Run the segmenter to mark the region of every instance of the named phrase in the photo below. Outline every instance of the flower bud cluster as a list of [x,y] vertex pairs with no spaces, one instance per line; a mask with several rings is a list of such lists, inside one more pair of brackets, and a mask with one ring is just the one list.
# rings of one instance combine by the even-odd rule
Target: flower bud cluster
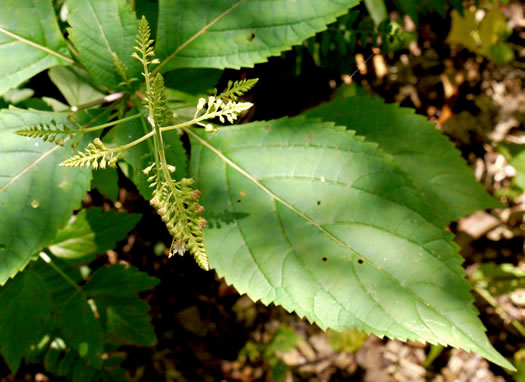
[[149,203],[154,207],[169,231],[173,238],[172,246],[170,252],[170,256],[177,254],[182,255],[187,250],[193,255],[200,266],[205,269],[209,269],[207,257],[202,238],[204,229],[206,225],[206,220],[201,216],[205,210],[198,202],[201,195],[201,191],[193,189],[194,180],[190,178],[184,178],[179,181],[174,181],[171,179],[165,179],[163,172],[157,170],[155,163],[143,170],[144,174],[148,176],[148,181],[153,189],[153,197]]
[[61,166],[70,167],[88,167],[92,166],[93,170],[99,168],[104,169],[107,167],[115,167],[120,153],[116,154],[105,146],[99,138],[96,138],[93,142],[88,145],[84,152],[78,152],[78,155],[71,157],[60,164]]
[[[199,113],[203,110],[207,103],[207,107],[203,115],[198,118],[207,119],[219,118],[220,122],[223,123],[227,120],[229,122],[233,124],[240,114],[244,111],[248,109],[254,105],[249,102],[239,102],[231,101],[224,102],[222,98],[217,98],[213,96],[209,96],[207,102],[204,98],[200,98],[196,109],[195,118],[197,118]],[[206,132],[211,133],[216,131],[215,127],[211,124],[206,124],[202,122],[197,122],[197,124],[204,127]]]
[[45,142],[54,142],[58,145],[63,145],[65,141],[65,137],[69,137],[77,133],[77,131],[58,123],[54,119],[49,123],[44,123],[27,127],[16,131],[15,133],[19,135],[34,138],[41,138]]

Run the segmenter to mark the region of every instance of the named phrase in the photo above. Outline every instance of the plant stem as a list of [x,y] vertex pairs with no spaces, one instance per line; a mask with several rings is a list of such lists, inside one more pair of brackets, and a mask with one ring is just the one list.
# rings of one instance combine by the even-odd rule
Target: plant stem
[[204,120],[211,119],[218,115],[218,113],[212,112],[214,113],[204,114],[197,118],[178,124],[159,128],[161,132],[163,132],[177,129],[181,129],[195,124]]
[[70,121],[79,127],[79,129],[84,129],[90,126],[103,117],[104,117],[108,114],[111,114],[112,110],[113,112],[113,107],[107,107],[103,112],[97,115],[90,120],[86,123],[82,125],[81,125],[74,120],[72,120]]
[[59,267],[55,264],[54,265],[53,261],[50,256],[51,254],[48,249],[44,249],[44,251],[39,253],[39,257],[47,264],[52,268],[65,280],[78,291],[82,293],[83,293],[83,289],[72,279]]
[[108,95],[102,98],[80,105],[76,106],[72,106],[68,111],[75,112],[95,106],[100,105],[105,103],[114,102],[124,97],[125,93],[121,92],[116,92]]
[[[164,155],[164,148],[161,133],[159,129],[154,120],[154,105],[151,104],[152,100],[148,99],[148,120],[152,126],[152,131],[146,135],[150,134],[154,134],[155,160],[156,167],[158,173],[162,166],[162,157],[164,157],[164,162],[166,161]],[[143,73],[145,81],[146,94],[150,93],[150,85],[151,87],[150,79],[150,75],[148,65],[148,60],[146,51],[142,51],[143,59],[142,61],[143,65]]]
[[473,288],[476,293],[484,299],[487,303],[493,307],[498,315],[503,318],[509,318],[512,326],[525,338],[525,327],[518,321],[509,317],[508,315],[502,308],[498,303],[496,299],[485,289],[479,286],[473,285]]
[[[155,161],[155,163],[160,163],[160,161],[158,157],[158,153],[156,149],[155,148],[155,144],[148,140],[148,144],[150,152],[153,152]],[[144,133],[147,134],[149,130],[147,125],[146,124],[145,118],[141,118],[141,122],[143,129]],[[145,114],[143,106],[140,102],[138,103],[140,111]]]
[[77,133],[81,134],[90,132],[102,129],[116,125],[122,123],[142,117],[141,116],[141,114],[137,114],[117,120],[104,124],[76,131],[75,133]]
[[106,152],[117,152],[124,151],[148,139],[152,136],[154,135],[154,131],[150,131],[150,132],[146,134],[140,138],[127,144],[114,149],[109,150]]

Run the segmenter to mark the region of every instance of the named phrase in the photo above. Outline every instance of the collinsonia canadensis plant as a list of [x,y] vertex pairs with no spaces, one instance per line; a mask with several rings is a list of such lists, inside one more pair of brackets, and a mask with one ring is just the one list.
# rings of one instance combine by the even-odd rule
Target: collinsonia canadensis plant
[[[239,291],[266,304],[273,302],[327,329],[356,328],[379,336],[453,346],[476,352],[509,370],[514,367],[492,347],[477,314],[453,236],[444,230],[448,223],[481,208],[500,207],[475,180],[454,146],[422,117],[374,97],[339,92],[332,101],[298,117],[229,126],[252,105],[240,98],[257,83],[254,79],[233,82],[220,94],[207,95],[209,69],[249,67],[309,39],[357,4],[357,0],[320,0],[271,2],[260,0],[194,1],[160,0],[158,14],[151,13],[156,31],[123,0],[66,0],[59,11],[69,26],[64,37],[51,0],[37,2],[6,0],[0,6],[0,41],[2,74],[0,93],[5,93],[45,69],[69,105],[54,99],[30,99],[0,111],[0,210],[0,304],[10,308],[0,310],[0,352],[14,373],[22,362],[43,362],[48,370],[76,380],[119,379],[122,372],[108,354],[123,344],[150,346],[156,341],[146,305],[136,294],[154,286],[158,281],[134,268],[113,265],[92,270],[89,265],[96,254],[104,253],[134,227],[140,216],[85,208],[71,216],[92,186],[111,197],[115,187],[115,168],[119,168],[151,204],[173,238],[170,255],[190,253],[203,269],[212,269]],[[188,68],[194,69],[204,85],[183,85]],[[191,150],[187,153],[180,136],[187,136]],[[143,1],[132,2],[139,10]]]

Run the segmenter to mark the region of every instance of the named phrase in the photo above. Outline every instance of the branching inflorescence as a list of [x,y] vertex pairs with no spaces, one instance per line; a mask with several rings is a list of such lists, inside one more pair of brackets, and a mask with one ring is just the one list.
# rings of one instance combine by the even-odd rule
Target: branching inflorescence
[[34,125],[16,131],[16,134],[23,136],[34,138],[40,138],[44,141],[54,142],[60,145],[64,143],[65,138],[75,134],[79,131],[78,130],[74,130],[62,124],[57,123],[54,119],[49,123]]
[[[167,179],[162,171],[157,171],[156,165],[152,164],[144,170],[153,191],[153,197],[150,202],[165,223],[170,233],[173,237],[173,242],[170,251],[170,256],[176,254],[183,255],[186,249],[190,251],[195,258],[198,264],[204,269],[209,269],[208,260],[202,237],[206,222],[201,216],[205,210],[198,202],[200,198],[200,191],[192,188],[194,183],[193,179],[185,178],[175,183],[171,178]],[[171,173],[176,169],[172,166],[167,167]]]
[[258,79],[244,79],[244,80],[232,82],[233,81],[229,81],[227,87],[218,97],[224,99],[233,101],[237,101],[239,97],[244,95],[244,93],[248,92],[258,81]]
[[93,143],[90,143],[84,152],[79,152],[77,155],[70,158],[61,163],[61,166],[70,167],[87,167],[91,166],[95,169],[99,168],[104,169],[107,167],[116,167],[116,162],[117,162],[120,150],[116,149],[108,149],[99,138],[96,138]]
[[142,18],[139,28],[136,51],[133,56],[143,63],[144,69],[143,73],[146,84],[146,96],[144,100],[145,107],[148,113],[147,119],[154,132],[154,140],[156,152],[156,162],[144,170],[153,189],[153,197],[150,202],[165,223],[173,239],[170,251],[170,256],[176,253],[183,255],[186,249],[194,256],[198,264],[204,269],[209,270],[208,259],[202,238],[206,220],[200,216],[205,209],[198,204],[199,191],[192,188],[194,181],[190,179],[174,180],[171,175],[177,169],[167,163],[162,134],[160,127],[171,123],[172,118],[168,108],[163,78],[160,73],[153,75],[149,70],[149,65],[159,61],[155,59],[150,60],[154,55],[149,26],[145,18]]
[[[257,79],[229,82],[226,90],[217,96],[199,99],[193,120],[173,125],[173,116],[168,106],[164,81],[161,74],[150,71],[150,65],[159,64],[159,60],[154,58],[155,54],[147,20],[143,17],[139,25],[135,50],[132,56],[142,63],[145,83],[145,91],[142,96],[136,95],[143,100],[138,114],[93,127],[74,129],[60,125],[53,121],[46,125],[31,126],[16,132],[20,135],[61,143],[72,135],[101,130],[137,118],[141,118],[151,125],[151,131],[140,138],[119,147],[107,147],[98,137],[83,151],[59,164],[68,167],[91,167],[95,169],[104,169],[108,167],[116,167],[120,153],[148,139],[153,137],[155,162],[143,170],[152,189],[152,198],[150,203],[161,217],[173,238],[170,255],[178,254],[182,255],[187,251],[191,253],[202,268],[209,269],[208,259],[203,241],[203,231],[207,222],[202,216],[205,208],[199,204],[200,191],[194,188],[194,179],[184,178],[178,181],[171,176],[177,169],[167,163],[163,138],[163,132],[175,129],[180,129],[195,125],[203,126],[206,132],[216,132],[215,126],[205,121],[217,118],[223,123],[227,121],[233,124],[240,114],[252,106],[250,102],[237,102],[238,98],[253,87]],[[114,57],[115,65],[125,81],[121,85],[126,86],[134,79],[127,79],[126,69],[118,57]]]

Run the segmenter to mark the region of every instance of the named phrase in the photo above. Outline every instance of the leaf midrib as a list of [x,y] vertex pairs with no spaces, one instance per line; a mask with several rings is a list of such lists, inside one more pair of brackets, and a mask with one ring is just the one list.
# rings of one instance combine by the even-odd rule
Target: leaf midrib
[[[326,230],[310,218],[275,194],[263,185],[254,177],[238,165],[228,158],[220,151],[198,135],[189,128],[183,126],[182,130],[196,139],[199,143],[207,148],[218,156],[222,160],[234,169],[243,175],[273,199],[279,202],[296,214],[307,221],[322,232],[328,237],[341,246],[352,253],[356,254],[359,253],[355,251],[334,235]],[[441,317],[448,322],[466,337],[471,339],[472,343],[477,345],[480,350],[484,348],[478,343],[477,339],[471,336],[454,322],[447,317],[443,315],[433,306],[426,303],[418,296],[401,284],[394,277],[384,270],[376,267],[371,263],[368,264],[377,271],[383,274],[394,282],[416,301],[430,309],[437,315]],[[429,331],[433,332],[424,321],[423,322]]]
[[36,159],[16,175],[12,177],[10,181],[0,188],[0,193],[2,193],[20,178],[32,169],[39,163],[54,152],[60,148],[58,145],[53,148],[45,152],[44,152]]
[[0,32],[6,35],[27,45],[31,46],[35,48],[43,51],[60,59],[69,63],[69,64],[73,64],[74,62],[73,60],[51,49],[30,40],[26,39],[21,36],[4,28],[0,27]]
[[49,245],[49,249],[52,249],[53,247],[65,249],[69,251],[73,251],[77,252],[77,250],[73,250],[66,246],[73,244],[75,244],[79,242],[89,242],[93,243],[95,247],[97,246],[94,240],[96,238],[96,234],[95,232],[91,232],[80,236],[76,236],[73,238],[63,240],[56,242],[53,243]]
[[[285,240],[293,253],[298,254],[295,248],[292,244],[286,231],[283,224],[283,220],[281,219],[280,214],[278,210],[277,199],[274,199],[275,212],[277,216],[279,222],[280,228]],[[323,288],[323,291],[331,296],[333,300],[339,303],[341,309],[348,313],[350,315],[357,321],[361,322],[363,327],[370,327],[353,313],[344,307],[343,303],[340,303],[338,298],[329,290]],[[303,264],[305,270],[310,274],[313,279],[315,279],[318,285],[322,286],[322,283],[318,281],[318,280],[314,273],[307,267],[299,256],[297,256],[297,260]],[[389,315],[388,315],[396,324],[402,327],[404,327]],[[378,303],[380,310],[384,310]],[[352,270],[354,267],[352,263]],[[316,315],[314,311],[311,312]],[[286,254],[288,256],[290,252]],[[360,282],[361,286],[363,284]]]
[[193,41],[206,32],[209,28],[215,24],[232,11],[238,6],[246,0],[239,0],[239,1],[226,10],[210,22],[204,26],[187,40],[183,43],[171,54],[162,61],[155,69],[151,74],[156,74],[160,69],[170,61],[181,51]]
[[88,0],[88,5],[91,12],[96,22],[97,27],[103,39],[107,49],[111,56],[112,55],[115,54],[114,53],[111,48],[107,39],[103,28],[99,21],[98,16],[95,12],[92,5],[90,0]]

